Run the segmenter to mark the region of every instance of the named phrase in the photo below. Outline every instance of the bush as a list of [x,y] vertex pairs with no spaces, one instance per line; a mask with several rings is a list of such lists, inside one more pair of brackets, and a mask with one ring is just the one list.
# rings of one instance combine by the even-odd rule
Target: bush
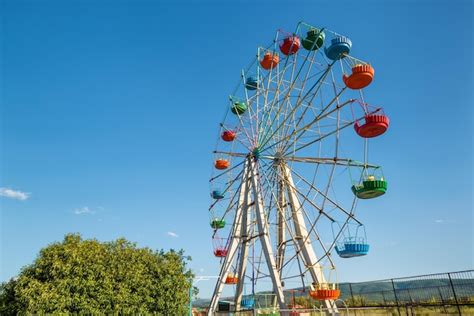
[[136,244],[123,239],[102,243],[96,240],[84,240],[77,234],[67,234],[62,243],[54,243],[41,250],[39,255],[33,263],[23,269],[18,277],[0,286],[0,315],[58,313],[105,314],[114,313],[132,314],[139,313],[151,313],[181,315],[186,313],[189,289],[193,275],[186,267],[190,258],[184,256],[182,251],[154,251],[148,248],[137,248]]

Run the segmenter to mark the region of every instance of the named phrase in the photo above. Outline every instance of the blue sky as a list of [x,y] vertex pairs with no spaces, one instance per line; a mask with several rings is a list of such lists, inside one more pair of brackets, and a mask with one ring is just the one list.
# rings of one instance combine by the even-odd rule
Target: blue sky
[[[472,147],[473,64],[472,1],[436,1],[366,1],[242,2],[81,1],[1,1],[1,7],[1,171],[1,253],[0,280],[7,280],[35,258],[40,248],[63,237],[67,232],[80,232],[84,237],[110,240],[122,236],[154,249],[183,248],[193,259],[191,266],[197,274],[216,275],[219,263],[212,255],[207,211],[209,200],[208,179],[212,169],[212,155],[219,123],[227,107],[227,97],[238,81],[240,72],[254,57],[256,47],[270,42],[277,28],[293,30],[299,20],[328,28],[351,37],[358,55],[375,65],[376,77],[370,91],[371,102],[383,105],[392,122],[390,130],[371,152],[371,158],[382,165],[391,187],[384,197],[364,204],[364,218],[372,248],[370,256],[338,262],[339,281],[357,281],[473,268]],[[213,282],[200,282],[201,296],[209,296]]]

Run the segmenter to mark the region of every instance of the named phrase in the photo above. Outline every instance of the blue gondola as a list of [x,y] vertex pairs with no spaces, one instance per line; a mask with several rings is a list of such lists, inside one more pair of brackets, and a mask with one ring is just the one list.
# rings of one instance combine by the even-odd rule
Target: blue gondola
[[258,87],[260,83],[260,81],[258,77],[256,76],[251,76],[246,78],[245,85],[246,89],[251,90],[256,90]]
[[251,296],[244,296],[242,300],[241,301],[241,307],[245,308],[246,309],[250,309],[254,307],[255,303],[255,299]]
[[332,60],[338,60],[342,58],[346,55],[349,54],[352,44],[351,40],[346,37],[342,36],[338,36],[338,37],[333,38],[329,47],[325,48],[325,53],[328,58]]
[[349,238],[344,238],[343,242],[337,244],[335,248],[338,255],[342,258],[349,258],[363,256],[368,254],[369,248],[369,244],[366,243],[366,238],[347,237]]
[[224,193],[219,190],[213,190],[211,194],[213,198],[217,200],[225,198],[224,197]]

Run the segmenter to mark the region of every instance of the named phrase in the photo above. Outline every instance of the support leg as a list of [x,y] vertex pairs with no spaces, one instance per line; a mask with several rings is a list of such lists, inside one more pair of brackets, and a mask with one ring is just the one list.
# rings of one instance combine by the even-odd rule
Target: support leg
[[264,210],[263,202],[259,186],[258,177],[257,166],[256,162],[252,161],[250,162],[251,184],[253,192],[256,209],[256,218],[260,236],[260,240],[269,271],[269,273],[273,283],[274,290],[280,309],[286,309],[280,275],[277,270],[277,269],[269,236],[268,227],[268,222]]
[[[310,243],[310,238],[308,238],[308,233],[305,222],[300,201],[298,200],[290,170],[286,165],[282,165],[283,175],[287,185],[288,196],[292,211],[292,217],[295,229],[296,238],[302,253],[305,265],[309,270],[314,283],[327,283],[322,272],[321,266],[318,262],[316,255],[313,248]],[[329,313],[337,313],[338,310],[333,300],[326,300],[325,303]]]
[[238,278],[238,283],[236,288],[235,299],[235,307],[236,311],[239,311],[242,298],[246,269],[248,257],[249,242],[250,228],[250,209],[249,205],[250,201],[250,190],[248,190],[244,200],[244,205],[242,209],[242,222],[240,236],[241,244],[240,253],[237,274]]
[[[277,255],[276,260],[277,268],[281,276],[284,260],[286,245],[285,240],[286,242],[285,229],[286,221],[285,212],[286,202],[284,188],[284,184],[282,179],[279,179],[278,184],[278,203],[277,226],[278,231],[277,236]],[[280,172],[279,167],[275,167],[278,168],[275,172]]]
[[218,302],[224,286],[225,285],[225,281],[230,271],[234,257],[237,252],[240,241],[241,228],[242,224],[242,215],[244,207],[247,212],[247,204],[245,204],[246,197],[249,189],[248,182],[249,171],[248,170],[248,164],[245,165],[243,174],[242,183],[239,194],[239,198],[234,220],[234,228],[231,234],[231,239],[226,257],[224,258],[224,262],[221,267],[220,273],[214,291],[210,304],[208,312],[208,316],[212,316],[216,311],[218,306]]

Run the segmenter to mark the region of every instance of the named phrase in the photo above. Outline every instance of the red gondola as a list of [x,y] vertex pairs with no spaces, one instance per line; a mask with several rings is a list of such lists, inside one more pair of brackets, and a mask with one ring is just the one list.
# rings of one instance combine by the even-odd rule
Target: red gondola
[[235,139],[236,135],[236,133],[234,131],[230,130],[225,130],[221,135],[221,137],[224,141],[229,142],[233,141]]
[[213,252],[215,256],[215,257],[222,258],[227,256],[228,252],[228,248],[227,239],[223,238],[215,237],[213,237]]
[[354,128],[358,135],[365,138],[370,138],[375,137],[381,135],[386,132],[389,126],[389,118],[382,114],[369,114],[364,117],[364,122],[362,125],[359,121],[355,121]]
[[226,249],[215,249],[214,252],[215,257],[225,257],[227,254],[228,250]]
[[291,55],[296,53],[299,49],[301,44],[300,40],[298,36],[289,36],[285,38],[280,46],[280,49],[283,54],[287,55]]

